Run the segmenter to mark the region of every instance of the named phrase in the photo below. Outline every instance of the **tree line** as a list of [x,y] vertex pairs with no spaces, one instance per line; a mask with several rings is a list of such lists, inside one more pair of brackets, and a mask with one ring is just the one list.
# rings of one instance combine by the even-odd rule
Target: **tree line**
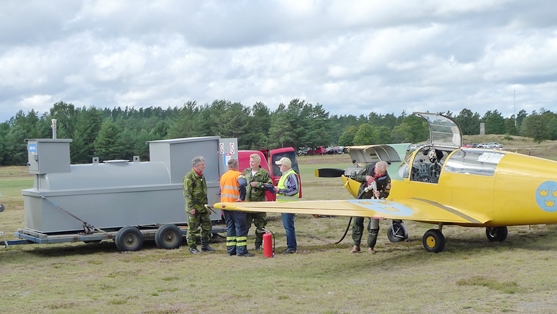
[[[48,113],[39,114],[35,109],[28,112],[20,111],[9,120],[0,124],[0,165],[27,165],[26,139],[52,138],[51,121],[57,119],[57,138],[74,139],[70,145],[71,163],[90,163],[93,156],[98,156],[101,160],[128,159],[138,155],[143,160],[148,160],[149,154],[147,141],[176,138],[206,136],[236,137],[240,149],[259,149],[291,146],[295,148],[337,145],[343,146],[394,143],[415,143],[427,140],[429,132],[426,122],[421,118],[403,111],[400,115],[370,113],[366,115],[332,115],[319,104],[314,105],[299,99],[293,99],[286,105],[281,103],[275,111],[260,102],[250,106],[225,100],[216,100],[209,104],[201,105],[192,100],[179,107],[163,109],[159,107],[139,108],[115,108],[77,107],[70,103],[60,102],[54,104]],[[538,142],[557,139],[557,114],[543,108],[528,114],[522,109],[516,116],[505,118],[496,110],[488,111],[482,116],[465,108],[456,115],[449,111],[442,114],[452,118],[458,123],[464,135],[474,135],[480,133],[480,123],[485,123],[485,134],[502,134],[527,136]]]

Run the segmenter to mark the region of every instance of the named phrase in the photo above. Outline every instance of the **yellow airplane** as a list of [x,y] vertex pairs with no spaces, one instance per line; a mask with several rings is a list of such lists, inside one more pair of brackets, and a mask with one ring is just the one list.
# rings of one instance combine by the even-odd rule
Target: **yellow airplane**
[[[427,252],[441,252],[445,246],[445,238],[442,232],[443,225],[457,225],[465,227],[485,227],[488,241],[504,241],[508,233],[507,226],[543,224],[557,223],[557,162],[516,153],[491,149],[462,147],[462,135],[459,127],[452,119],[438,114],[424,113],[414,113],[426,119],[430,129],[430,139],[414,151],[399,165],[395,175],[393,174],[391,193],[386,200],[369,199],[281,202],[237,203],[218,203],[213,206],[218,209],[266,212],[284,212],[300,214],[371,217],[381,219],[408,220],[438,225],[438,227],[426,231],[422,238],[422,243]],[[347,168],[342,178],[346,188],[355,196],[361,184],[351,179]],[[395,170],[389,169],[390,174]]]

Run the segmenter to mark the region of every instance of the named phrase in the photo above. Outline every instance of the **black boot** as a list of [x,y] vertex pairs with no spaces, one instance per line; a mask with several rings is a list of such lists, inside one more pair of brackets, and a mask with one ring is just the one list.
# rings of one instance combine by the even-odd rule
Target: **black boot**
[[203,245],[201,250],[203,251],[201,252],[207,252],[211,253],[215,252],[215,248],[214,250],[213,248],[208,245],[210,244],[206,244],[204,245]]

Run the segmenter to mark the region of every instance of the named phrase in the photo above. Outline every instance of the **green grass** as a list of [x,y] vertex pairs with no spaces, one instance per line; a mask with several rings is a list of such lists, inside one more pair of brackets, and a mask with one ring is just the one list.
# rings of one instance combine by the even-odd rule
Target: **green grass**
[[456,285],[467,286],[481,286],[500,291],[504,293],[512,294],[515,293],[520,292],[520,288],[518,286],[517,282],[513,281],[501,281],[496,278],[491,278],[480,276],[472,276],[474,277],[459,280]]
[[[46,245],[23,245],[0,248],[0,313],[305,313],[493,313],[512,312],[547,313],[557,308],[557,285],[555,256],[557,252],[557,228],[553,226],[510,227],[508,239],[501,243],[492,243],[486,240],[484,229],[447,226],[442,229],[448,244],[440,254],[426,253],[421,243],[423,233],[433,226],[419,223],[406,222],[410,234],[408,242],[390,243],[385,236],[389,221],[383,221],[375,255],[364,253],[350,254],[350,232],[341,244],[332,244],[342,237],[348,222],[347,217],[317,218],[300,214],[296,219],[299,253],[285,256],[278,254],[273,258],[265,258],[260,251],[252,258],[228,257],[222,238],[212,244],[218,251],[214,254],[191,255],[186,248],[162,251],[149,241],[141,251],[120,253],[112,242],[107,241],[96,244],[73,243]],[[300,158],[305,199],[350,199],[338,178],[315,178],[312,172],[319,167],[344,167],[350,162],[326,156],[322,158]],[[32,186],[32,177],[20,171],[18,175],[2,176],[0,190],[4,195],[1,201],[6,203],[6,196],[10,199],[6,211],[0,214],[0,229],[7,232],[0,240],[13,239],[12,232],[24,226],[22,196],[15,190]],[[268,227],[276,236],[277,252],[285,248],[285,235],[279,215],[270,215]],[[249,235],[249,248],[253,248],[253,228]],[[14,172],[1,167],[0,174]]]

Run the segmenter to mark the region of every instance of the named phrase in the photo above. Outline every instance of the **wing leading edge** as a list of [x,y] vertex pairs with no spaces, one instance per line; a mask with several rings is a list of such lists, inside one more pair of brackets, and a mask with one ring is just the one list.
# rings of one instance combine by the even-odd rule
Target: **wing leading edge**
[[226,203],[217,203],[213,206],[218,209],[252,212],[263,212],[286,213],[318,215],[361,217],[368,217],[388,219],[397,219],[410,220],[428,223],[448,223],[464,225],[480,225],[489,221],[488,217],[475,213],[468,213],[437,203],[422,199],[408,199],[397,201],[365,199],[357,199],[353,200],[302,201],[284,202],[248,202]]

